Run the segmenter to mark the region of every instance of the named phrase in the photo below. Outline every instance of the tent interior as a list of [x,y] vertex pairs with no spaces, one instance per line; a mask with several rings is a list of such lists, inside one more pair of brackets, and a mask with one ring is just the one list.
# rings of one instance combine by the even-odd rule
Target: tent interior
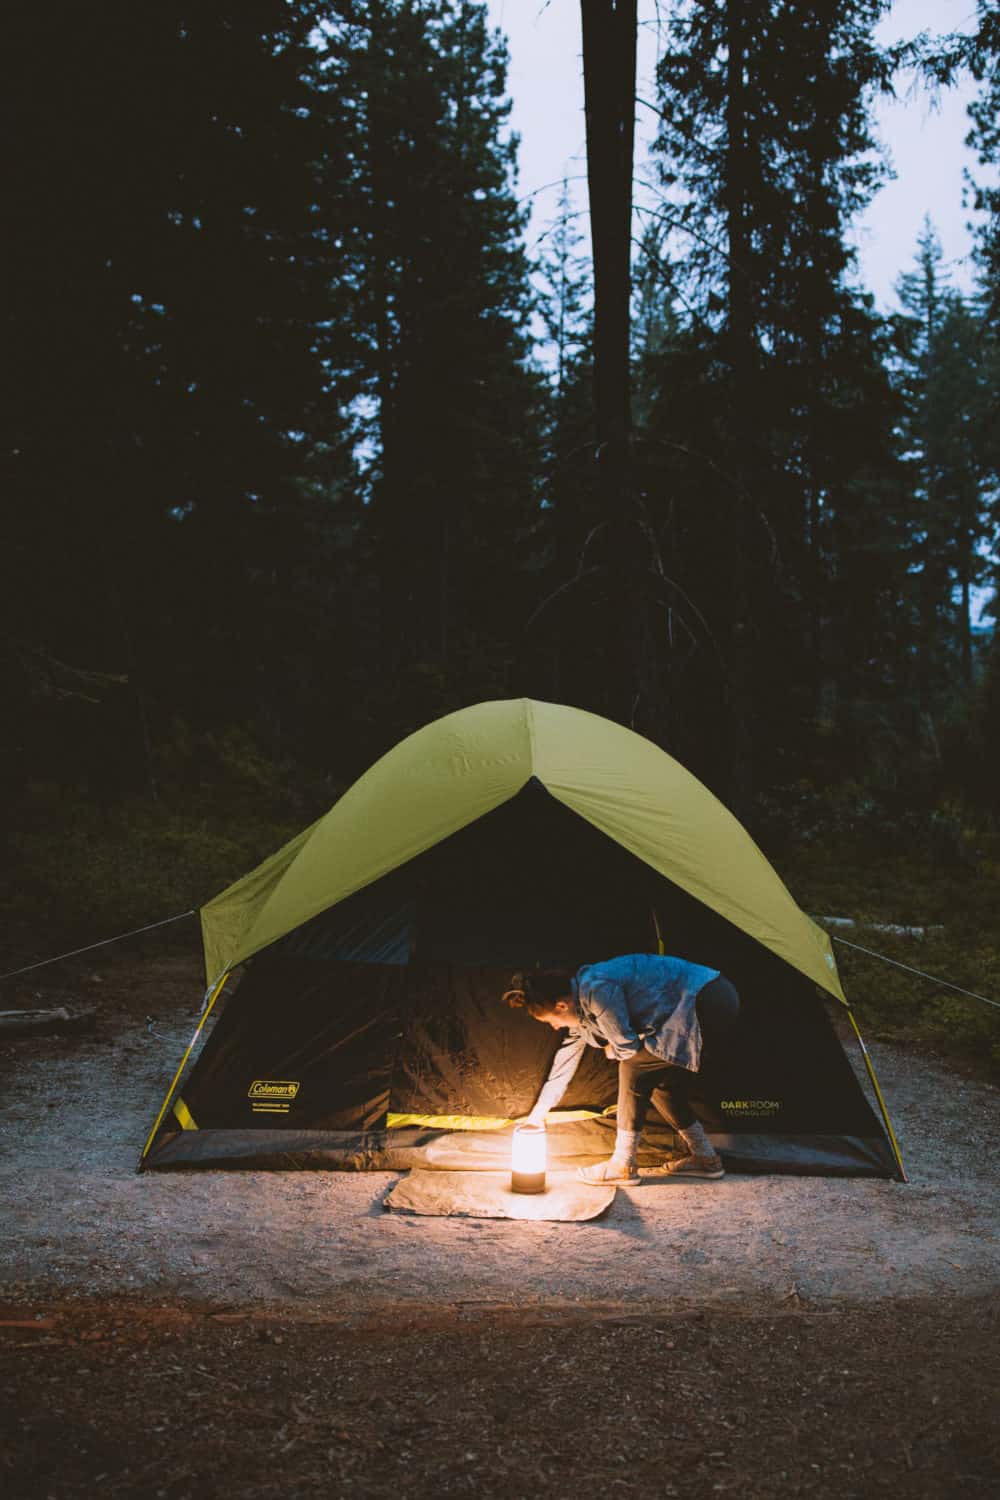
[[[531,1109],[558,1043],[558,1034],[500,1001],[513,971],[540,967],[574,970],[622,953],[663,951],[722,970],[741,992],[741,1018],[726,1048],[706,1057],[691,1097],[728,1169],[750,1171],[900,1176],[889,1140],[852,1066],[833,1018],[839,1008],[808,978],[656,872],[550,795],[534,777],[516,796],[422,854],[304,924],[249,960],[144,1157],[143,1167],[397,1168],[407,1166],[494,1168],[509,1155],[511,1122]],[[617,1067],[590,1047],[549,1129],[555,1159],[607,1155],[613,1133]],[[672,1131],[649,1112],[642,1160],[658,1159],[675,1143]]]

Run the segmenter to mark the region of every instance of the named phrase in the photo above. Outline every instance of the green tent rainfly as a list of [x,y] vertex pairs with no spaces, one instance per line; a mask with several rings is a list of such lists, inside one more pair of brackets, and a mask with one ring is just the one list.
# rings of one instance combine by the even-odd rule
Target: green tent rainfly
[[736,925],[838,999],[844,1000],[828,936],[800,910],[758,847],[724,805],[674,759],[642,736],[602,717],[561,705],[521,699],[487,702],[447,715],[407,737],[363,775],[326,815],[201,910],[208,982],[327,909],[514,797],[534,777],[558,800],[635,856]]

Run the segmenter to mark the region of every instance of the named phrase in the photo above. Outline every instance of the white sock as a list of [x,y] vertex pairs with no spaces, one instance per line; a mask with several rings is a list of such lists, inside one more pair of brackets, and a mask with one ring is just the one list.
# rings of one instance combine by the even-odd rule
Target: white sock
[[678,1132],[687,1145],[692,1154],[699,1157],[714,1157],[716,1153],[700,1121],[696,1121],[689,1127],[681,1129]]
[[611,1160],[618,1164],[634,1167],[636,1161],[640,1131],[633,1131],[617,1130],[615,1146]]

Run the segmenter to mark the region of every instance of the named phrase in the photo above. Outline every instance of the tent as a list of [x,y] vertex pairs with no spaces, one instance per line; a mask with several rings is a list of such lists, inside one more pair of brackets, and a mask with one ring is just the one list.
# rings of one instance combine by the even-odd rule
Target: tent
[[[554,1033],[498,1002],[513,969],[560,965],[569,969],[620,953],[665,951],[724,970],[741,991],[743,1013],[730,1046],[698,1075],[696,1105],[727,1165],[739,1170],[903,1176],[899,1153],[869,1061],[880,1121],[844,1048],[852,1019],[827,935],[803,913],[745,829],[697,779],[650,741],[604,718],[569,707],[523,699],[485,702],[448,715],[410,735],[373,765],[321,818],[201,910],[208,988],[199,1025],[146,1142],[139,1169],[194,1166],[365,1167],[495,1162],[513,1120],[530,1108],[559,1039]],[[593,1156],[602,1152],[613,1129],[616,1067],[589,1048],[559,1114]],[[239,966],[239,984],[210,1028],[220,996]]]

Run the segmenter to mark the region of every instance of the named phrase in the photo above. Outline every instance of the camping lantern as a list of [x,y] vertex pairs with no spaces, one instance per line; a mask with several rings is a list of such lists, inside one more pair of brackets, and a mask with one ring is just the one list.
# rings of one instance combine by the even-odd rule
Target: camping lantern
[[544,1126],[521,1124],[515,1127],[512,1139],[512,1165],[511,1188],[512,1192],[536,1194],[544,1192],[546,1187],[547,1139]]

